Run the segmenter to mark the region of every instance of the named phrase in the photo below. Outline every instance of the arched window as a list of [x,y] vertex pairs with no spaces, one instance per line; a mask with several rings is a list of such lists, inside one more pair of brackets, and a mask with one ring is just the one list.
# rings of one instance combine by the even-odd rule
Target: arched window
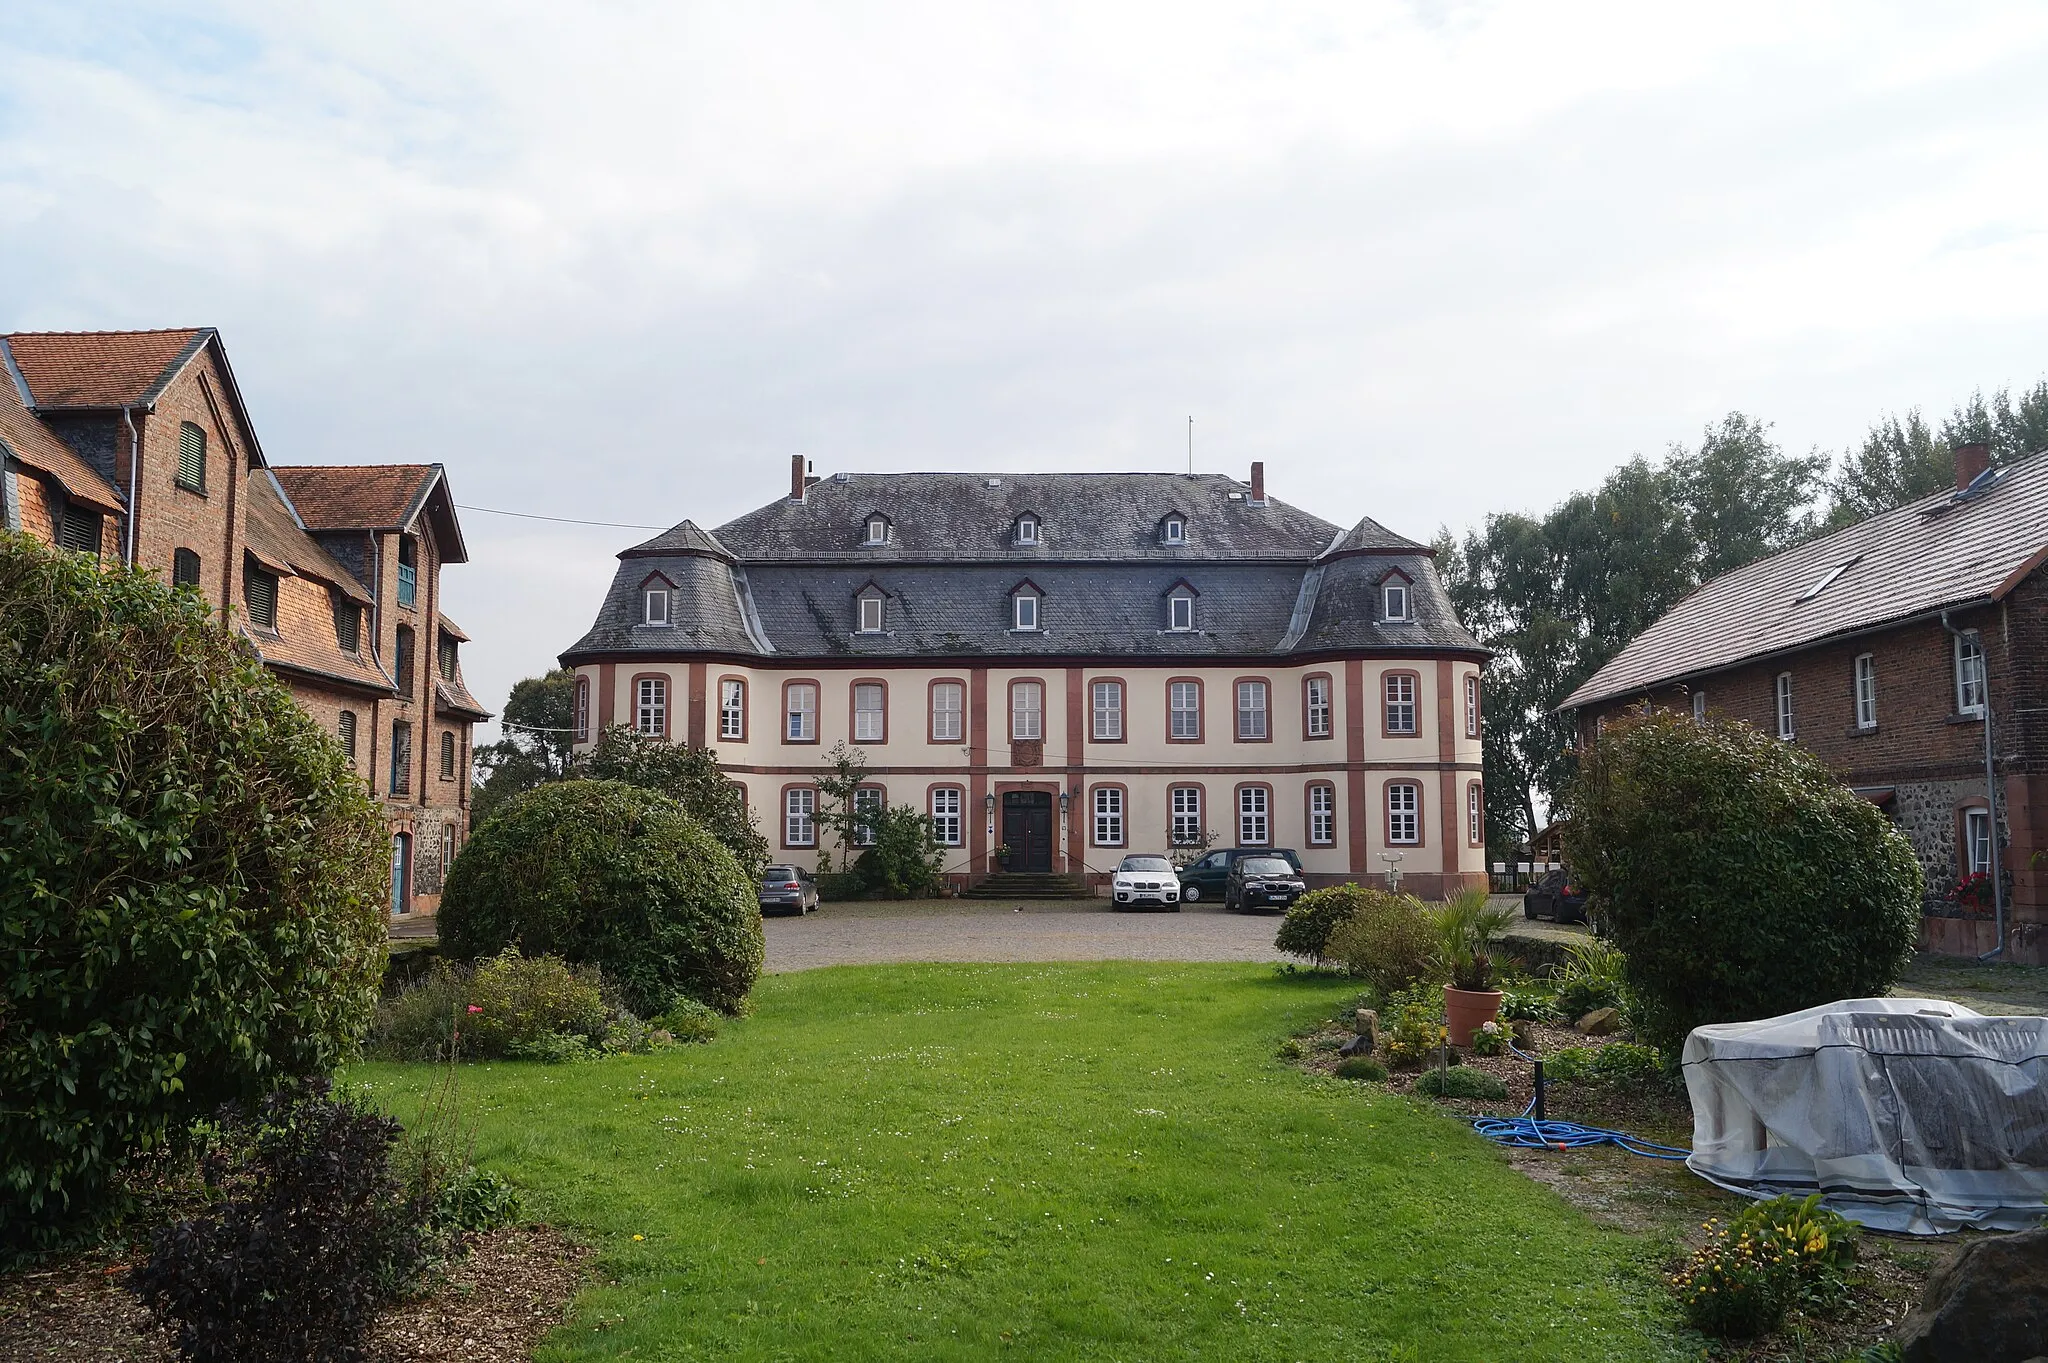
[[357,751],[357,715],[351,710],[341,710],[338,717],[338,737],[351,766],[355,763]]
[[578,678],[575,696],[574,730],[576,742],[587,742],[589,738],[590,704],[589,678]]
[[440,737],[440,777],[445,780],[452,780],[456,777],[457,754],[457,745],[454,733],[445,730]]
[[193,422],[181,422],[179,430],[179,450],[175,481],[178,486],[194,492],[204,492],[206,481],[206,436],[204,430]]
[[399,685],[409,696],[413,688],[414,643],[415,639],[414,631],[409,626],[399,625],[395,632],[394,667]]

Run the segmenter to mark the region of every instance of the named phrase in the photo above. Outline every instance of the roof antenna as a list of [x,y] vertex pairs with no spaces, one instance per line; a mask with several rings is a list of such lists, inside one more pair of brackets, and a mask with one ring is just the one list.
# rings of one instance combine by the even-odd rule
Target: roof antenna
[[1192,477],[1192,438],[1193,418],[1191,414],[1188,418],[1188,443],[1187,472],[1188,476]]

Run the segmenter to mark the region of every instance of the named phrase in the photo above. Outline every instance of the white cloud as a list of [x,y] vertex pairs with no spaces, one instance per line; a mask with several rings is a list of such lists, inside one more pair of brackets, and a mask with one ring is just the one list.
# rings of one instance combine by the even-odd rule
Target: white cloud
[[[1368,513],[1412,534],[1551,499],[1736,407],[1773,420],[1788,445],[1841,447],[1881,410],[1950,403],[1976,384],[2029,383],[2048,368],[2048,190],[2031,171],[2048,130],[2048,12],[2033,6],[1442,4],[1303,7],[623,4],[30,4],[0,34],[0,306],[11,326],[219,325],[276,460],[441,459],[465,502],[607,520],[716,523],[777,494],[792,449],[828,468],[1178,467],[1193,412],[1198,465],[1233,470],[1265,457],[1275,491],[1341,521]],[[582,632],[627,532],[470,517],[473,563],[448,575],[449,606],[475,638],[470,676],[489,703]]]

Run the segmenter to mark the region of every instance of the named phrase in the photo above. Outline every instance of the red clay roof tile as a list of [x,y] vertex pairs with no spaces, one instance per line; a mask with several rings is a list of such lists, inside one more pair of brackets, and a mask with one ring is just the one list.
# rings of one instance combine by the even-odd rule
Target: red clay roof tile
[[304,524],[312,530],[365,529],[401,529],[437,470],[434,465],[383,465],[277,467],[273,469]]
[[183,363],[215,334],[211,328],[182,328],[148,331],[15,333],[5,337],[38,409],[101,408],[148,405]]

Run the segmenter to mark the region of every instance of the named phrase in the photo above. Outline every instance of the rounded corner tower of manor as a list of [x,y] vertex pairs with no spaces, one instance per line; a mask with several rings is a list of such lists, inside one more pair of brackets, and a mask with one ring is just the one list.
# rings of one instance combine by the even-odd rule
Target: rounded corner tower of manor
[[560,657],[576,673],[576,744],[586,749],[609,724],[715,751],[780,861],[814,867],[822,843],[817,782],[841,742],[863,754],[866,782],[856,802],[914,806],[933,818],[953,884],[965,888],[1000,870],[1066,875],[1100,885],[1124,855],[1257,847],[1293,850],[1312,885],[1367,879],[1397,867],[1404,887],[1430,897],[1485,883],[1480,686],[1486,651],[1458,622],[1428,548],[1364,518],[1346,529],[1266,494],[1261,463],[1246,483],[1223,475],[1154,473],[846,473],[814,478],[796,457],[789,495],[708,532],[688,520],[625,552],[591,629]]

